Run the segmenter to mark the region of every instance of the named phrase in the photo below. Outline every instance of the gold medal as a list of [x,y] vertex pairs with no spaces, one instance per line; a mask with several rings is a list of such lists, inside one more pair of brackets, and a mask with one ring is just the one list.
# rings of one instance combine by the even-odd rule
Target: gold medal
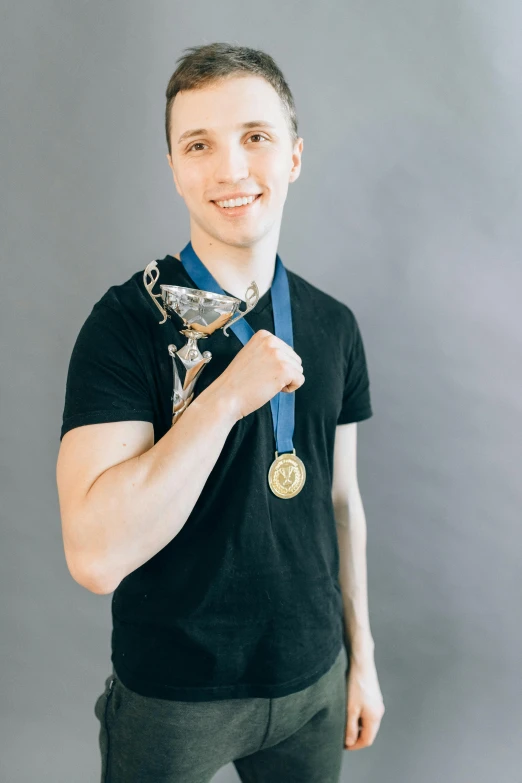
[[300,492],[304,485],[306,477],[306,472],[305,467],[300,458],[296,456],[294,448],[292,453],[284,453],[278,456],[278,451],[275,452],[275,459],[270,467],[268,474],[268,479],[269,485],[273,493],[277,496],[284,499],[292,498]]

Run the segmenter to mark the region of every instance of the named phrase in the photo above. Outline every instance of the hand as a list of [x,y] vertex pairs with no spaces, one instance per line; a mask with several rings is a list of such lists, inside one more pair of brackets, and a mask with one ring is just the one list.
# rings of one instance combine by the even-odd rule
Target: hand
[[353,750],[371,746],[379,729],[381,720],[385,709],[374,662],[371,660],[362,664],[351,663],[347,683],[347,718],[344,743],[344,749]]
[[292,392],[299,388],[304,382],[303,368],[301,359],[289,345],[271,332],[261,329],[256,332],[237,354],[225,370],[204,392],[208,394],[218,393],[220,397],[230,400],[231,407],[237,420],[249,414],[263,405],[280,392]]

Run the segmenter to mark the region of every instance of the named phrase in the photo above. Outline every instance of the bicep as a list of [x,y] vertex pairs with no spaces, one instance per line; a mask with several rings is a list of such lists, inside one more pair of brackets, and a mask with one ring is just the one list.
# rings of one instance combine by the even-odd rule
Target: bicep
[[69,564],[73,558],[74,525],[80,517],[79,511],[91,487],[102,474],[114,466],[136,457],[149,450],[154,444],[154,434],[152,422],[135,420],[91,424],[78,427],[68,431],[62,439],[59,450],[56,471],[56,476],[65,553]]

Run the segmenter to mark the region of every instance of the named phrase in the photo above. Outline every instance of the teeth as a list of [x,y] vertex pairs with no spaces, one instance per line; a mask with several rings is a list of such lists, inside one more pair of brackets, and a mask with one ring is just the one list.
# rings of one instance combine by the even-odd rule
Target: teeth
[[224,208],[236,207],[252,203],[256,196],[249,196],[251,197],[246,197],[215,202],[221,207]]

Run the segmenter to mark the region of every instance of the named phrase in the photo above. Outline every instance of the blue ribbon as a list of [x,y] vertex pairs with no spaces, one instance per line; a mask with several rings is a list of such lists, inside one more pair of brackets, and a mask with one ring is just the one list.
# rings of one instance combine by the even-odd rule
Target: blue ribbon
[[[293,348],[293,338],[292,319],[288,276],[280,258],[277,253],[274,278],[271,287],[271,292],[275,334]],[[292,452],[294,448],[292,439],[295,425],[295,392],[278,392],[270,401],[277,453]],[[197,255],[190,241],[180,253],[180,259],[187,273],[196,284],[199,289],[219,294],[226,295],[215,279]],[[253,335],[254,331],[244,318],[229,326],[244,346]]]

